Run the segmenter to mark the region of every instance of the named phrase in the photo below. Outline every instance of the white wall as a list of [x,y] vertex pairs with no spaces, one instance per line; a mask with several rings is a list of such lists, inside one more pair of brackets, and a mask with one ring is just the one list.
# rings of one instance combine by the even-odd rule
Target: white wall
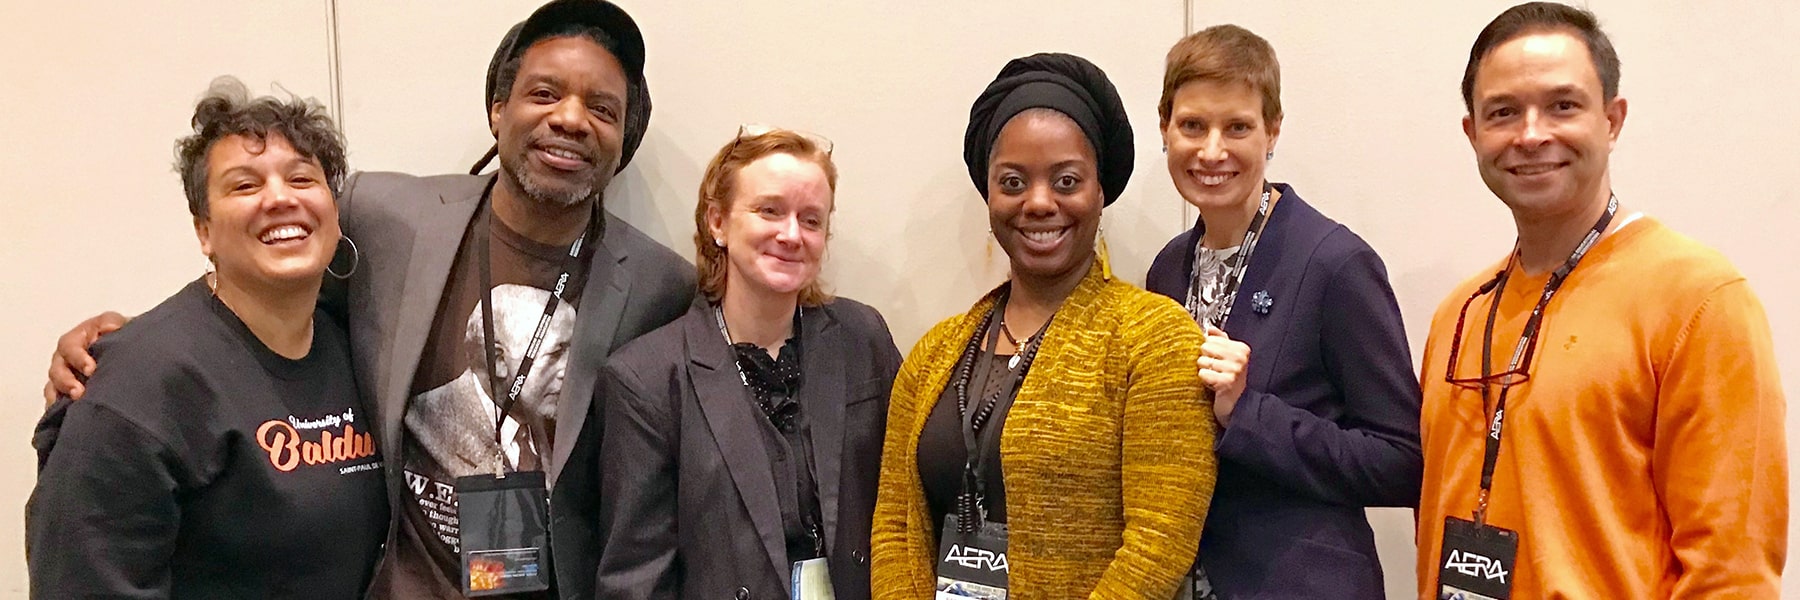
[[[1097,14],[1086,1],[975,3],[942,0],[898,3],[812,2],[703,3],[623,2],[643,29],[647,42],[647,75],[655,107],[644,146],[607,195],[608,207],[687,257],[692,257],[693,214],[699,178],[711,156],[747,122],[811,130],[834,140],[841,180],[825,277],[839,293],[882,309],[904,349],[939,319],[960,311],[1004,276],[1004,257],[995,246],[988,261],[985,212],[960,159],[969,104],[1008,59],[1038,51],[1063,50],[1087,56],[1111,74],[1131,111],[1141,172],[1105,219],[1116,267],[1138,281],[1161,244],[1181,229],[1183,205],[1161,168],[1155,106],[1160,89],[1161,55],[1183,32],[1183,6],[1177,1],[1126,3]],[[347,130],[357,168],[427,172],[464,169],[492,143],[480,105],[485,66],[504,31],[539,3],[535,0],[509,0],[456,11],[422,3],[346,3],[340,14]],[[468,39],[468,44],[444,44],[443,39]]]
[[[1506,251],[1511,221],[1478,179],[1459,126],[1461,68],[1475,33],[1509,2],[1167,0],[1111,3],[1065,0],[990,2],[662,2],[622,1],[645,30],[655,113],[643,149],[607,195],[609,207],[684,255],[691,255],[691,209],[704,162],[747,121],[801,128],[833,138],[842,175],[827,276],[838,292],[882,309],[904,349],[940,318],[959,311],[1003,276],[1004,256],[989,247],[983,212],[959,158],[968,104],[1008,58],[1046,49],[1087,55],[1111,74],[1128,105],[1138,137],[1138,172],[1126,194],[1104,217],[1117,272],[1138,282],[1155,251],[1192,219],[1163,169],[1154,124],[1163,53],[1188,28],[1235,21],[1272,40],[1283,62],[1287,118],[1272,177],[1295,183],[1318,207],[1361,233],[1387,260],[1417,354],[1431,312],[1448,289]],[[0,371],[15,415],[0,454],[0,515],[21,515],[35,464],[26,442],[51,341],[74,321],[108,307],[131,314],[146,309],[199,273],[201,264],[170,160],[194,100],[214,74],[234,73],[259,90],[273,80],[300,94],[326,99],[330,93],[329,0],[195,1],[153,7],[127,2],[4,3],[0,8],[0,67],[0,138],[9,141],[0,175],[0,305],[12,310],[0,322]],[[1800,115],[1783,107],[1800,92],[1800,4],[1785,0],[1717,0],[1701,6],[1675,0],[1593,1],[1620,51],[1631,112],[1614,162],[1620,198],[1727,253],[1749,277],[1768,307],[1789,398],[1800,396],[1800,308],[1787,299],[1800,292],[1800,277],[1791,266],[1800,241],[1777,228],[1800,222],[1800,193],[1780,175],[1796,153]],[[482,79],[494,45],[538,0],[448,3],[419,0],[336,2],[344,124],[356,169],[462,172],[491,142],[480,107]],[[1410,511],[1372,510],[1392,597],[1409,597],[1413,583]],[[22,543],[0,543],[0,598],[24,596]],[[0,518],[0,540],[22,540],[22,523]]]
[[22,509],[34,480],[35,456],[28,444],[30,429],[42,410],[41,389],[52,341],[79,319],[108,308],[133,313],[149,308],[201,273],[203,265],[177,175],[172,171],[174,141],[187,130],[194,103],[215,75],[235,74],[255,91],[268,93],[273,80],[302,95],[324,96],[328,87],[325,10],[320,0],[184,0],[178,3],[102,2],[37,2],[2,0],[0,8],[0,82],[0,280],[0,380],[8,416],[0,439],[0,529],[0,598],[26,597]]

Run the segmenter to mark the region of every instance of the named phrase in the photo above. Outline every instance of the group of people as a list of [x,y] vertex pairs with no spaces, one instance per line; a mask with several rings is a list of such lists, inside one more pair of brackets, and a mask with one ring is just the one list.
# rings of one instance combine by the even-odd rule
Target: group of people
[[1218,25],[1180,39],[1169,52],[1157,115],[1169,178],[1200,218],[1159,252],[1140,289],[1114,274],[1097,242],[1100,219],[1132,178],[1134,138],[1120,96],[1099,66],[1066,53],[1012,59],[973,101],[962,155],[1010,268],[1005,282],[933,328],[903,357],[875,308],[829,294],[820,280],[839,180],[829,139],[799,130],[746,126],[719,148],[698,184],[693,265],[603,209],[602,194],[643,140],[650,111],[641,32],[628,14],[605,0],[552,0],[508,32],[488,69],[487,102],[498,172],[429,176],[348,172],[342,139],[316,102],[252,96],[224,78],[198,104],[177,162],[209,273],[129,323],[114,313],[88,320],[59,340],[36,438],[41,474],[26,513],[32,597],[321,598],[1383,598],[1385,585],[1364,507],[1417,507],[1420,598],[1777,596],[1786,549],[1785,411],[1764,310],[1726,258],[1619,204],[1606,164],[1626,117],[1616,54],[1591,12],[1539,1],[1507,9],[1476,38],[1462,85],[1466,132],[1485,183],[1513,213],[1519,237],[1511,252],[1451,294],[1435,315],[1418,376],[1382,259],[1359,237],[1265,174],[1282,130],[1280,67],[1268,42],[1239,26]]

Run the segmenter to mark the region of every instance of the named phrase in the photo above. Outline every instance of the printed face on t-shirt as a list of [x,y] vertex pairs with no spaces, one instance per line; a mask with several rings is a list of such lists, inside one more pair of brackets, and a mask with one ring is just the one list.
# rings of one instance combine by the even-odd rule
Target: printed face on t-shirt
[[514,404],[504,420],[497,419],[500,406],[505,402],[519,366],[536,330],[550,291],[522,285],[502,284],[492,288],[495,324],[494,356],[501,388],[493,390],[484,346],[483,312],[478,304],[466,320],[463,349],[466,370],[458,377],[413,399],[405,419],[431,425],[411,428],[420,446],[456,477],[492,471],[495,467],[494,424],[499,420],[501,445],[508,466],[519,469],[544,469],[545,453],[552,446],[555,419],[564,381],[566,357],[577,311],[572,306],[560,306],[551,320],[537,356]]

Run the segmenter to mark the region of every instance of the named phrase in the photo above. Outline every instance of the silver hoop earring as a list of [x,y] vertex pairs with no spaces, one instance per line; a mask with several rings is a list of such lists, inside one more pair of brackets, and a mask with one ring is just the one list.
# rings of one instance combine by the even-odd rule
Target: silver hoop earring
[[[353,252],[352,264],[348,272],[340,274],[332,270],[329,262],[326,268],[327,273],[341,280],[346,280],[354,274],[360,265],[360,251],[351,238],[341,234],[340,238],[342,242],[348,242]],[[333,261],[335,263],[335,255]]]

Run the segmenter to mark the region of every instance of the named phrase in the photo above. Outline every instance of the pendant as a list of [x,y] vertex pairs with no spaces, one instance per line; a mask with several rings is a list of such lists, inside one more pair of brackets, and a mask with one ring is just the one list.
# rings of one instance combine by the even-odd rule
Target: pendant
[[1015,353],[1008,362],[1008,366],[1009,370],[1017,368],[1021,360],[1022,353]]

